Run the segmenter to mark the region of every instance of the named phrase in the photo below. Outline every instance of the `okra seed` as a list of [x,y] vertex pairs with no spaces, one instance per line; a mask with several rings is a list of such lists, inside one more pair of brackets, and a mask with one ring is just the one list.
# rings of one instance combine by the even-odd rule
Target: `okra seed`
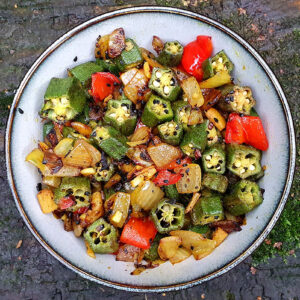
[[170,81],[170,85],[173,86],[175,85],[175,83],[174,79],[171,79]]
[[161,84],[157,81],[154,81],[153,84],[155,87],[159,87],[160,85]]
[[163,108],[166,108],[168,106],[164,103],[162,104]]
[[208,168],[211,168],[212,166],[209,162],[207,165]]
[[211,160],[212,157],[209,155],[207,155],[205,159],[207,160]]
[[250,101],[247,97],[246,100],[245,100],[248,105],[250,102]]
[[254,169],[255,171],[255,166],[254,165],[250,165],[249,168],[249,170],[253,171]]
[[113,118],[117,117],[116,116],[116,113],[112,113],[110,116]]
[[216,66],[216,62],[212,62],[212,66],[215,67]]
[[243,169],[239,172],[242,174],[245,173],[245,169]]
[[159,104],[160,101],[156,99],[153,101],[153,104]]
[[162,76],[161,72],[157,71],[155,75],[156,75],[157,78],[160,78]]
[[247,94],[246,90],[245,92],[244,90],[243,95],[246,96]]
[[170,112],[167,110],[168,109],[164,110],[165,114],[168,114]]
[[193,144],[190,143],[189,146],[191,148],[193,148]]
[[165,86],[164,89],[164,93],[167,94],[170,92],[170,88],[167,86]]
[[213,155],[214,157],[218,156],[218,155],[215,151]]
[[180,112],[179,114],[180,116],[184,116],[184,112]]
[[171,127],[174,127],[174,125],[175,124],[171,123],[170,122],[169,127],[173,128]]
[[239,162],[235,162],[235,166],[238,167],[242,166],[241,165],[241,163]]
[[125,117],[129,117],[131,115],[127,113],[126,112]]

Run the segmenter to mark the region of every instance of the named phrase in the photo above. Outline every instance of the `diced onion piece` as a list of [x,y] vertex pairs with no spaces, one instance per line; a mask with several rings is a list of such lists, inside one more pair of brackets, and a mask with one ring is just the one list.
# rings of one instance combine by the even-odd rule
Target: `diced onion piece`
[[43,176],[42,183],[51,187],[57,188],[59,186],[61,182],[61,178],[53,176]]
[[42,189],[37,195],[38,200],[41,208],[42,212],[46,214],[52,212],[58,208],[57,204],[54,201],[54,196],[53,192],[49,189]]
[[94,166],[95,164],[101,160],[101,155],[100,151],[99,151],[92,145],[86,141],[82,139],[78,140],[85,148],[87,152],[91,155],[92,160],[91,165]]
[[54,149],[54,153],[58,156],[62,158],[63,157],[64,157],[70,152],[73,147],[74,139],[70,138],[64,138],[56,145]]
[[221,115],[219,111],[214,108],[210,108],[209,110],[205,111],[205,114],[206,116],[209,120],[211,122],[216,126],[218,130],[222,131],[226,126],[226,122],[225,118]]
[[25,160],[29,162],[35,166],[40,170],[43,175],[48,174],[46,173],[51,174],[51,172],[49,168],[44,164],[43,165],[44,153],[39,149],[34,149],[27,155]]
[[177,189],[179,193],[194,193],[199,191],[201,187],[201,169],[199,165],[197,164],[189,164],[189,165],[180,169],[180,173],[184,175],[183,176],[176,184]]
[[177,263],[179,263],[185,260],[191,256],[191,251],[185,248],[181,248],[179,247],[176,252],[174,256],[173,256],[169,259],[170,261],[173,265]]
[[149,51],[144,48],[140,48],[141,50],[142,56],[146,62],[150,63],[149,64],[152,68],[156,67],[161,68],[165,68],[155,60],[155,56]]
[[62,177],[75,177],[80,175],[80,168],[71,166],[62,166],[62,168],[57,172],[52,174],[50,170],[48,169],[43,175],[47,176]]
[[138,145],[144,144],[148,142],[150,138],[151,129],[150,128],[146,126],[143,126],[139,128],[135,130],[135,131],[131,137],[130,140],[130,142],[127,142],[128,145],[132,147],[134,147]]
[[209,255],[216,247],[216,241],[208,239],[205,239],[201,241],[199,245],[192,250],[193,255],[196,260],[199,260]]
[[165,260],[169,259],[175,255],[181,243],[181,238],[180,238],[176,236],[169,236],[161,239],[159,243],[158,250],[159,257],[164,260]]
[[109,217],[110,223],[116,227],[122,228],[128,216],[128,213],[130,205],[130,194],[119,192],[114,194],[112,198],[110,198],[114,203],[112,212]]
[[87,168],[87,167],[91,166],[92,162],[92,157],[88,151],[87,151],[85,146],[83,145],[82,140],[77,140],[74,145],[74,148],[69,153],[66,157],[62,158],[63,164],[66,165],[77,167]]
[[219,87],[223,85],[227,84],[231,82],[231,78],[228,72],[223,70],[214,75],[214,76],[206,80],[199,83],[201,89],[202,88],[214,88]]
[[121,74],[120,78],[124,86],[128,84],[136,74],[138,71],[138,69],[136,68],[132,68],[127,71]]
[[184,92],[188,99],[188,101],[192,107],[198,107],[198,108],[202,106],[204,102],[204,98],[203,97],[202,92],[198,83],[195,77],[192,76],[182,81],[181,86]]
[[126,154],[135,164],[143,166],[150,166],[154,164],[149,156],[149,160],[147,151],[146,146],[139,146],[141,147],[137,147],[131,148],[129,149]]
[[177,147],[175,147],[166,143],[161,143],[157,145],[149,146],[147,149],[149,155],[155,164],[158,168],[161,168],[167,165],[173,161],[181,157],[183,155],[182,154],[181,150]]
[[135,189],[131,194],[131,204],[133,208],[134,211],[139,211],[142,209],[147,210],[145,211],[150,210],[163,198],[164,194],[164,192],[157,186],[151,181],[145,181]]
[[192,109],[188,119],[188,125],[190,126],[199,124],[203,122],[203,118],[202,113],[200,109]]
[[229,234],[220,227],[217,227],[215,231],[214,231],[212,236],[212,240],[216,241],[216,247],[218,246],[225,240],[228,235]]
[[172,236],[176,236],[182,239],[182,246],[187,249],[193,250],[195,248],[202,245],[202,240],[203,242],[204,238],[201,234],[195,232],[184,230],[174,230],[176,231],[171,231],[170,234]]
[[109,189],[110,188],[116,184],[121,181],[122,178],[121,177],[117,172],[116,174],[114,174],[104,186],[105,189]]

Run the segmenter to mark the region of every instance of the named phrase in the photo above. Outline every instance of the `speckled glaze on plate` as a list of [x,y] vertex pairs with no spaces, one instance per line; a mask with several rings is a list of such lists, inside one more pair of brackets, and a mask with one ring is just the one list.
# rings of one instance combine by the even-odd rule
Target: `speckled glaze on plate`
[[[253,252],[272,229],[284,206],[291,186],[295,163],[295,139],[292,120],[288,105],[282,90],[276,78],[268,66],[254,49],[240,37],[228,28],[206,17],[180,9],[148,6],[123,9],[99,16],[84,23],[71,30],[51,45],[37,60],[26,75],[16,94],[8,121],[6,137],[6,153],[8,178],[16,204],[27,226],[45,249],[66,266],[84,277],[102,284],[124,290],[144,292],[151,291],[161,292],[186,288],[214,278],[230,270]],[[96,37],[110,32],[117,27],[124,27],[127,36],[135,39],[139,45],[151,49],[152,35],[158,35],[164,40],[176,39],[185,44],[200,34],[212,36],[215,53],[224,48],[236,67],[233,75],[237,83],[250,86],[257,101],[257,109],[263,121],[270,144],[269,150],[264,154],[262,162],[267,166],[266,174],[259,184],[265,191],[263,204],[247,215],[247,224],[241,232],[231,234],[211,255],[197,262],[192,258],[173,266],[168,262],[155,269],[145,271],[140,276],[130,276],[133,264],[122,262],[116,262],[113,255],[97,255],[96,260],[87,256],[84,241],[63,230],[63,225],[51,215],[43,215],[36,199],[36,185],[41,180],[36,168],[24,161],[25,157],[42,137],[42,126],[38,117],[38,112],[41,107],[45,90],[51,77],[67,77],[67,68],[93,59],[93,50]],[[72,59],[77,56],[78,60],[75,64]],[[22,108],[23,114],[18,113],[18,108]]]

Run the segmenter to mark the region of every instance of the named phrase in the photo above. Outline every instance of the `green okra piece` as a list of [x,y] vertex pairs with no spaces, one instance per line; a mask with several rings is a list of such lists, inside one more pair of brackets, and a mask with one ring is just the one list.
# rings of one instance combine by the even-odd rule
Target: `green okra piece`
[[159,124],[173,119],[173,112],[169,101],[167,101],[155,95],[151,95],[145,106],[141,119],[143,123],[147,126],[152,127],[154,127]]
[[216,191],[220,193],[225,193],[227,189],[228,185],[228,180],[226,176],[219,174],[209,173],[205,173],[202,180],[202,186],[203,186],[212,190]]
[[183,127],[179,124],[173,121],[169,121],[162,124],[157,127],[158,129],[159,135],[162,140],[167,143],[175,146],[178,145],[179,145],[183,135]]
[[71,120],[83,111],[86,103],[86,97],[85,93],[82,88],[80,82],[77,78],[73,77],[66,78],[52,78],[45,93],[44,98],[44,104],[41,110],[40,114],[42,118],[46,118],[60,123],[66,121]]
[[226,156],[224,147],[220,144],[213,144],[215,145],[211,146],[203,152],[202,156],[202,160],[203,170],[208,173],[224,174],[226,167]]
[[174,41],[170,42],[166,42],[163,49],[160,53],[157,59],[158,62],[163,65],[168,67],[172,67],[176,66],[180,64],[183,52],[183,46],[177,41]]
[[153,69],[151,78],[149,82],[149,88],[154,91],[158,93],[160,96],[166,100],[171,101],[175,101],[179,95],[181,91],[181,87],[180,87],[172,70],[170,69],[163,69],[154,67]]
[[107,109],[104,118],[105,123],[112,126],[116,129],[122,134],[126,136],[132,134],[135,129],[135,128],[137,121],[137,115],[134,113],[132,103],[130,100],[111,100],[108,102]]
[[86,232],[84,234],[84,238],[89,244],[92,250],[96,253],[104,254],[109,253],[113,253],[117,251],[119,247],[118,240],[118,233],[115,227],[106,221],[102,218],[100,218],[87,228]]
[[213,196],[209,197],[201,197],[197,202],[193,208],[191,212],[191,216],[193,224],[196,225],[204,225],[217,221],[222,220],[224,219],[224,215],[222,203],[221,198],[218,196]]
[[262,194],[260,188],[257,183],[246,180],[241,180],[232,187],[232,192],[224,197],[224,206],[232,215],[237,216],[245,214],[249,212],[262,203],[263,199]]

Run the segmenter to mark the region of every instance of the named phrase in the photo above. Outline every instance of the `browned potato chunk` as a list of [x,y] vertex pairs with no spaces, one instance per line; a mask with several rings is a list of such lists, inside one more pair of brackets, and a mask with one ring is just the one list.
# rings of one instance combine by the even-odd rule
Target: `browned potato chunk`
[[170,234],[171,236],[175,236],[181,238],[182,242],[182,246],[187,249],[193,250],[194,249],[200,245],[201,245],[202,240],[204,240],[204,238],[202,235],[195,232],[183,230],[177,230],[175,231],[171,231]]
[[180,238],[176,236],[170,236],[168,237],[162,238],[160,241],[158,249],[158,253],[161,259],[166,260],[174,256],[176,253],[181,243],[181,238]]
[[220,245],[226,238],[228,235],[229,234],[220,227],[216,227],[218,228],[213,232],[212,239],[212,240],[216,241],[216,247]]
[[192,253],[191,252],[191,251],[185,248],[178,248],[175,254],[175,255],[170,258],[170,262],[173,264],[179,263],[183,261],[189,257],[190,257]]
[[38,200],[41,208],[42,212],[46,214],[52,212],[58,208],[56,203],[54,201],[54,196],[53,192],[49,189],[42,189],[37,195]]
[[208,239],[203,239],[196,248],[194,248],[192,252],[196,260],[199,260],[209,255],[216,247],[216,241]]

